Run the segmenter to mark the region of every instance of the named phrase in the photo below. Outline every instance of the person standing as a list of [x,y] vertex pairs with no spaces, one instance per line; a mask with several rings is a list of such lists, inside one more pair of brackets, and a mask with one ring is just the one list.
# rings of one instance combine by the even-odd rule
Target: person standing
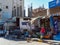
[[7,22],[4,24],[5,29],[4,27],[4,29],[6,32],[5,36],[6,38],[9,34],[9,26]]
[[26,32],[27,36],[26,34],[27,40],[27,42],[30,42],[31,40],[31,32],[29,31]]
[[8,29],[5,36],[6,37],[8,37],[9,33]]
[[45,29],[44,26],[42,26],[40,32],[40,38],[42,39],[45,33]]

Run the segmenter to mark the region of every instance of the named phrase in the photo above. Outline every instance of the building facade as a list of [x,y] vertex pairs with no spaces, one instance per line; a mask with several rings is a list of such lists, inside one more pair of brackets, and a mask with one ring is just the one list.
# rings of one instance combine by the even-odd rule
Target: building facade
[[1,9],[0,14],[3,20],[6,20],[7,18],[11,18],[12,14],[12,0],[0,0],[0,11]]
[[47,9],[40,7],[36,9],[33,9],[32,13],[33,11],[32,16],[33,17],[44,16],[48,15],[47,14]]
[[13,17],[18,17],[16,18],[24,17],[24,0],[13,0],[13,8],[12,13]]
[[33,9],[32,13],[32,17],[35,18],[36,18],[33,22],[34,25],[40,27],[40,19],[46,16],[47,16],[47,9],[43,8],[44,7],[40,7],[36,9]]
[[49,3],[49,9],[51,17],[50,18],[50,23],[52,29],[53,27],[53,30],[57,32],[58,31],[60,31],[60,0],[54,0],[50,2]]
[[7,20],[8,18],[17,17],[19,18],[24,16],[24,0],[0,0],[0,18],[4,19],[2,20]]
[[28,7],[28,17],[31,18],[32,18],[32,3],[30,7]]

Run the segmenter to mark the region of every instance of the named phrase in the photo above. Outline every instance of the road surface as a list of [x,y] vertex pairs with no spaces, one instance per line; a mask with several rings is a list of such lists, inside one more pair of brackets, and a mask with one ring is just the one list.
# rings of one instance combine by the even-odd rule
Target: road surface
[[26,41],[19,41],[9,40],[1,37],[0,40],[0,45],[48,45],[50,44],[46,44],[41,42],[36,42],[32,41],[29,43]]

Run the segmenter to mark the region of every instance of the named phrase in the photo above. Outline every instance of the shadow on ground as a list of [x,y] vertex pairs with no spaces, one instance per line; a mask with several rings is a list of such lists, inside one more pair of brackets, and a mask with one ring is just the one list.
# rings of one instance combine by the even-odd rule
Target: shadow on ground
[[1,37],[8,40],[19,41],[26,41],[26,39],[21,38],[17,39],[19,38],[10,37],[12,36],[9,36],[5,37]]

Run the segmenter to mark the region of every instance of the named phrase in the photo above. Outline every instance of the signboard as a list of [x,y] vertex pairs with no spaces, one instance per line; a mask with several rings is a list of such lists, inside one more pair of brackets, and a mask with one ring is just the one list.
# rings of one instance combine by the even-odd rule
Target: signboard
[[53,8],[57,6],[60,6],[60,0],[55,0],[50,2],[49,3],[49,8]]

